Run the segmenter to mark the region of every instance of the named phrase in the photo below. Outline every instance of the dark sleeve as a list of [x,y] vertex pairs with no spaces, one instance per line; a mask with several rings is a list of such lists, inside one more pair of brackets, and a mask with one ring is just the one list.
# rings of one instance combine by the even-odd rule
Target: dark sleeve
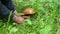
[[[7,8],[1,3],[0,4],[0,15],[3,19],[4,18],[8,19],[8,15],[9,16],[11,11]],[[14,16],[13,12],[12,15],[10,17],[12,18]]]
[[14,11],[15,10],[14,6],[12,2],[12,0],[1,0],[1,4],[2,3],[9,9]]

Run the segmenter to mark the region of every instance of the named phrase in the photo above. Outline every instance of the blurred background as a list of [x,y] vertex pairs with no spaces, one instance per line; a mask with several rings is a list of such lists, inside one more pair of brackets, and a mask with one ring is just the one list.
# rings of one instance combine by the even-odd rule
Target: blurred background
[[0,21],[0,34],[60,34],[60,1],[58,0],[12,0],[16,9],[18,12],[22,12],[23,9],[32,7],[36,13],[35,14],[30,17],[32,18],[26,19],[26,22],[22,24],[18,24],[12,21],[11,20],[8,24],[7,22],[2,20],[1,18]]

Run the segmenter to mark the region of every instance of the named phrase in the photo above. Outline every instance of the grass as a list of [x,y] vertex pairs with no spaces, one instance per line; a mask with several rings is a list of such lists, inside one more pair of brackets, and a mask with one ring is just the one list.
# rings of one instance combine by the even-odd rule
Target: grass
[[[21,12],[23,9],[30,7],[34,8],[34,11],[37,13],[31,16],[31,18],[26,20],[26,22],[24,22],[23,24],[18,24],[12,21],[11,21],[8,19],[9,24],[7,24],[7,22],[0,19],[0,34],[60,34],[60,13],[59,12],[60,12],[59,7],[60,6],[60,2],[58,0],[13,0],[13,3],[14,3],[16,9],[18,12]],[[10,21],[10,22],[9,21]],[[6,24],[7,24],[7,25]],[[7,25],[8,25],[8,26]]]

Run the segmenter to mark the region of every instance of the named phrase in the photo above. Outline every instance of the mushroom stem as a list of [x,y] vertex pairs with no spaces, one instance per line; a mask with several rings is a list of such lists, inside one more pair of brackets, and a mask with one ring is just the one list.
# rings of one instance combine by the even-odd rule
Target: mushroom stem
[[16,13],[16,15],[21,15],[19,16],[24,15],[26,14],[21,13]]
[[26,18],[30,18],[30,16],[21,16],[26,19]]

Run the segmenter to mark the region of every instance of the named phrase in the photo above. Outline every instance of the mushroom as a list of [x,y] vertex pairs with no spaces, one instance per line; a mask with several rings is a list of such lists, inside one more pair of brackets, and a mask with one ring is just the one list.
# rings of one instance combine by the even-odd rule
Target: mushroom
[[33,8],[27,8],[21,12],[26,16],[22,16],[25,18],[30,18],[30,14],[31,15],[35,13]]
[[27,8],[21,12],[26,15],[30,15],[35,13],[33,8]]

